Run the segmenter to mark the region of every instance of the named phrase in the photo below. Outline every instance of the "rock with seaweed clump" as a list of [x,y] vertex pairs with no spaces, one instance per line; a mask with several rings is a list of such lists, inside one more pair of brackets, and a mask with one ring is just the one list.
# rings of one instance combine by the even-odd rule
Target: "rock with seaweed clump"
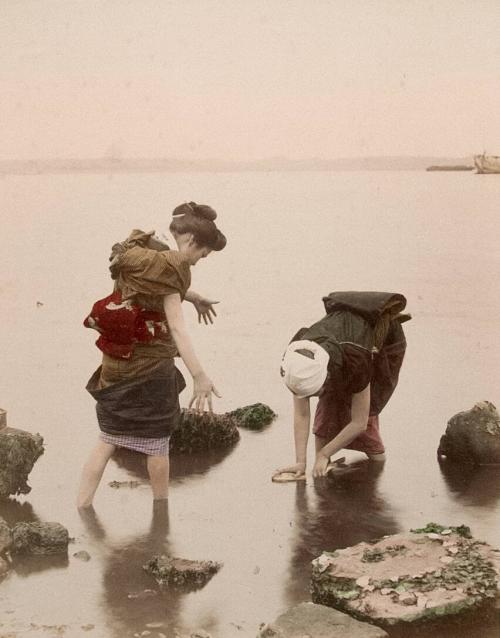
[[205,585],[213,576],[221,568],[222,564],[214,561],[196,561],[171,557],[164,555],[159,556],[155,556],[147,562],[144,566],[145,571],[152,575],[161,587],[173,586],[185,589],[194,590],[199,589]]
[[182,410],[179,425],[174,431],[170,439],[170,452],[175,453],[189,453],[210,450],[229,448],[239,440],[239,433],[234,419],[225,414],[198,413],[192,410]]
[[0,432],[0,499],[9,497],[10,495],[27,494],[32,490],[27,482],[28,476],[32,469],[35,462],[44,453],[43,439],[40,435],[9,427],[4,427]]
[[473,408],[454,415],[448,422],[445,433],[441,438],[438,449],[438,458],[445,457],[449,461],[479,465],[484,464],[500,464],[500,416],[495,406],[486,400],[475,404]]
[[260,430],[272,422],[276,415],[270,407],[261,403],[255,403],[235,410],[225,414],[231,418],[235,419],[237,426],[252,430]]
[[55,554],[66,553],[68,549],[69,539],[69,535],[67,530],[64,526],[57,522],[31,523],[22,522],[15,525],[12,529],[12,545],[11,549],[12,553],[23,554]]
[[421,529],[386,537],[373,544],[363,542],[352,547],[323,554],[313,561],[312,586],[313,601],[340,609],[360,619],[382,626],[410,623],[430,622],[477,609],[494,608],[498,593],[498,583],[500,572],[500,552],[485,543],[475,540],[466,526],[449,527],[431,523]]

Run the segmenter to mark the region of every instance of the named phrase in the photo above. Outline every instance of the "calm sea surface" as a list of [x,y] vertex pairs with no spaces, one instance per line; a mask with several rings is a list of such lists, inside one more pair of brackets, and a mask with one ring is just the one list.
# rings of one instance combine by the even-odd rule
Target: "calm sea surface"
[[[0,515],[9,521],[61,521],[74,539],[67,560],[22,561],[0,585],[0,635],[118,638],[150,630],[150,636],[187,634],[200,627],[216,638],[254,638],[259,626],[298,602],[309,600],[310,561],[320,553],[429,523],[468,524],[477,538],[500,545],[500,468],[439,468],[435,451],[449,417],[483,399],[500,404],[499,276],[500,272],[499,231],[500,176],[479,176],[466,173],[384,172],[73,175],[3,177],[0,181],[2,198],[0,264],[0,406],[8,411],[8,425],[42,433],[47,447],[30,475],[31,494],[0,504]],[[239,444],[230,453],[173,460],[169,511],[154,511],[142,461],[130,454],[110,462],[95,500],[95,515],[81,518],[74,504],[81,465],[98,436],[93,402],[83,386],[100,361],[94,335],[81,324],[93,301],[111,290],[107,269],[110,246],[136,227],[168,232],[171,208],[189,199],[214,205],[228,239],[228,249],[201,262],[193,269],[193,288],[220,301],[215,326],[198,326],[193,307],[186,303],[185,312],[198,355],[223,396],[215,405],[220,412],[258,401],[269,404],[280,416],[264,433],[242,432]],[[290,396],[282,386],[278,372],[281,354],[292,333],[322,316],[322,294],[341,289],[374,289],[404,292],[413,320],[406,325],[408,350],[397,391],[380,419],[389,458],[379,472],[362,462],[354,473],[330,482],[276,485],[269,479],[274,468],[294,461]],[[185,558],[222,560],[224,568],[198,593],[143,596],[156,586],[141,568],[148,558],[161,551]],[[483,620],[468,628],[445,627],[433,637],[498,638],[500,625]],[[134,489],[111,489],[109,481],[140,480],[146,484]],[[72,556],[79,550],[88,550],[92,560],[85,563]],[[187,389],[180,399],[185,406],[190,396]],[[163,623],[162,628],[146,628],[147,623]]]

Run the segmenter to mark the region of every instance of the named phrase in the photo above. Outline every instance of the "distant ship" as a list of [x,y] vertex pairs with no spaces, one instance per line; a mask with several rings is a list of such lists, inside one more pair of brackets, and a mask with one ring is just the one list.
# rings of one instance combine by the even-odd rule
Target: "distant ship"
[[481,155],[475,155],[473,158],[477,173],[481,174],[485,174],[500,173],[500,156],[487,155],[484,153]]

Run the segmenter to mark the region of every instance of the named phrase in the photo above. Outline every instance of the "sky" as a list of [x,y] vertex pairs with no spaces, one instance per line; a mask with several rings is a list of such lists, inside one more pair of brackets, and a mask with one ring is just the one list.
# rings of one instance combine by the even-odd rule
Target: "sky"
[[301,159],[389,155],[461,156],[484,151],[500,155],[500,0],[207,0],[0,0],[0,159],[116,157],[162,157],[200,159],[250,160],[277,157]]

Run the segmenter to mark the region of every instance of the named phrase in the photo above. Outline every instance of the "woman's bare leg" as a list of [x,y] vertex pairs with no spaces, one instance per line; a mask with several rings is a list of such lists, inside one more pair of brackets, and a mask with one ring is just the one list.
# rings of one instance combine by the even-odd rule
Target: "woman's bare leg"
[[169,470],[169,459],[168,455],[158,456],[153,456],[147,455],[147,467],[153,493],[153,498],[156,500],[168,498]]
[[107,463],[117,447],[116,446],[100,441],[92,451],[87,461],[83,467],[78,495],[77,504],[78,508],[88,507],[92,505],[94,495],[98,487]]

